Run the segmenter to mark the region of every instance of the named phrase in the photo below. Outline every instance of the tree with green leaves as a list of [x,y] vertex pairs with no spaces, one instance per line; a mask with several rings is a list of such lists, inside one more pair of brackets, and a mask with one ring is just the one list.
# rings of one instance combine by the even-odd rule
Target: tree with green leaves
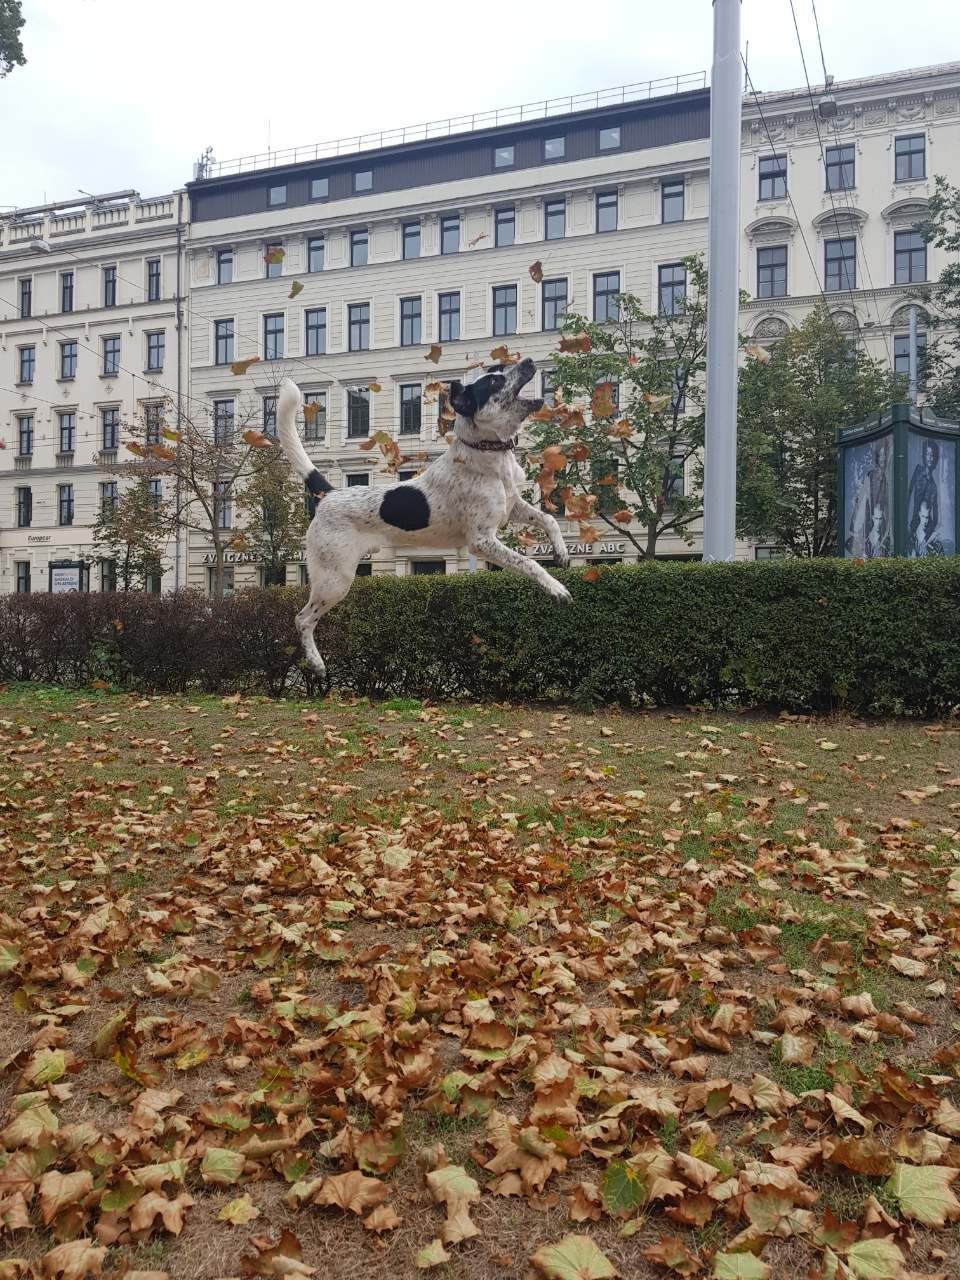
[[284,584],[287,563],[299,555],[310,519],[307,512],[303,482],[293,473],[278,444],[270,448],[254,452],[250,460],[250,465],[238,488],[237,506],[242,518],[242,529],[238,536],[246,549],[256,554],[263,565],[265,585]]
[[22,0],[0,0],[0,78],[6,77],[14,66],[24,66],[26,61],[20,34],[25,22],[22,12]]
[[570,313],[563,322],[560,352],[554,359],[553,376],[559,394],[556,402],[526,420],[532,446],[527,455],[530,476],[539,487],[544,507],[587,522],[580,532],[588,542],[599,536],[591,520],[600,521],[629,541],[643,559],[654,559],[660,538],[673,534],[692,544],[689,528],[700,516],[701,456],[704,429],[703,374],[705,369],[707,276],[701,254],[684,259],[685,289],[672,292],[653,315],[631,294],[616,295],[610,321],[597,324]]
[[794,329],[777,342],[771,354],[758,347],[740,370],[738,405],[738,475],[737,530],[740,536],[774,541],[793,555],[803,557],[828,556],[837,551],[837,469],[836,428],[857,423],[886,407],[903,394],[903,382],[883,363],[874,360],[837,328],[826,306],[821,303]]
[[927,390],[927,403],[939,416],[954,422],[960,421],[960,189],[938,175],[935,179],[935,189],[929,205],[929,219],[922,228],[925,238],[951,256],[935,283],[920,292],[921,299],[932,309],[931,324],[936,336],[929,332],[924,360]]
[[116,584],[118,591],[145,590],[149,576],[163,572],[164,553],[176,522],[171,502],[151,494],[147,478],[141,477],[119,494],[116,501],[103,501],[93,528],[93,536],[99,562],[112,561],[116,563]]

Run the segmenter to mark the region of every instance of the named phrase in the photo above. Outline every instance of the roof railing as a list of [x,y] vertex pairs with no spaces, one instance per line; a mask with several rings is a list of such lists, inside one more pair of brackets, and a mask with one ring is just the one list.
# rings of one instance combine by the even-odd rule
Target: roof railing
[[409,126],[348,137],[326,142],[264,152],[217,162],[208,151],[194,166],[194,180],[199,181],[348,155],[473,132],[510,124],[516,124],[705,88],[707,83],[706,71],[701,71],[643,81],[632,84],[475,113]]

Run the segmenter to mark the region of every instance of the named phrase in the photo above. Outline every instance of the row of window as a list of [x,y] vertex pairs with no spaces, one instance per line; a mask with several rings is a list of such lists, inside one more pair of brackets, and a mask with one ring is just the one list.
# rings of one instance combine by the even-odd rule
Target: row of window
[[[75,409],[56,410],[57,424],[55,438],[58,454],[71,454],[75,452],[77,436],[77,415]],[[121,423],[119,406],[106,406],[100,408],[100,447],[103,452],[116,451],[119,447]],[[33,456],[35,440],[33,413],[25,413],[16,415],[16,427],[18,456],[24,458]],[[161,436],[163,407],[159,404],[145,403],[143,407],[145,430],[145,443],[150,444],[160,444]]]
[[[597,149],[604,154],[621,148],[621,126],[598,128]],[[514,144],[507,143],[493,148],[492,163],[494,170],[506,170],[516,167],[516,149]],[[548,163],[564,160],[566,152],[566,137],[560,134],[543,140],[543,162]],[[361,167],[352,173],[352,189],[355,194],[365,194],[375,190],[375,170]],[[277,183],[266,187],[266,203],[268,208],[282,208],[288,204],[288,189],[286,183]],[[316,177],[310,180],[309,197],[311,201],[321,202],[330,199],[330,185],[328,177]]]
[[[118,585],[118,565],[115,559],[108,558],[100,560],[100,591],[105,592],[116,592]],[[19,594],[29,594],[32,590],[32,569],[30,561],[14,561],[15,581],[15,592]],[[159,594],[162,588],[162,567],[157,563],[154,572],[147,575],[145,581],[145,588],[148,593]],[[232,581],[232,568],[230,572]]]
[[[661,220],[665,223],[683,222],[685,210],[685,184],[683,178],[664,182],[661,187]],[[564,239],[566,233],[566,197],[555,197],[543,201],[543,239],[548,240]],[[594,204],[596,233],[618,230],[618,192],[614,190],[596,193]],[[516,210],[514,205],[504,205],[494,209],[494,247],[509,247],[516,242]],[[458,213],[440,217],[440,251],[442,255],[457,254],[461,248],[461,219]],[[415,259],[421,256],[421,223],[418,219],[404,222],[401,229],[401,251],[403,259]],[[369,228],[359,228],[350,231],[350,266],[355,267],[367,266],[369,258]],[[307,273],[322,272],[325,265],[325,238],[320,234],[307,239]],[[232,283],[234,279],[234,253],[232,248],[222,248],[216,252],[216,279],[218,284]],[[279,278],[283,273],[282,245],[267,242],[264,247],[265,278]]]
[[[117,289],[118,277],[116,264],[101,267],[102,304],[105,309],[118,306]],[[146,273],[145,296],[147,302],[161,301],[161,258],[146,259]],[[59,273],[59,292],[60,312],[67,313],[74,312],[75,284],[75,271],[64,270]],[[33,313],[33,276],[26,276],[18,279],[19,314],[21,319],[30,318]]]
[[[857,288],[857,245],[855,236],[824,241],[824,291],[845,291]],[[920,232],[912,230],[894,232],[894,279],[897,284],[918,283],[927,280],[927,245]],[[762,247],[757,249],[757,296],[762,299],[788,296],[787,262],[788,258],[787,245]]]
[[[14,488],[14,520],[17,528],[31,528],[33,517],[33,488],[25,485]],[[61,526],[73,526],[75,514],[75,496],[73,483],[65,483],[56,485],[56,501],[57,523]],[[118,482],[114,479],[99,483],[99,502],[101,511],[106,512],[116,506],[119,500]],[[163,483],[161,478],[151,478],[146,481],[149,498],[158,507],[163,500]]]
[[[101,377],[115,377],[121,372],[121,335],[109,335],[101,338]],[[165,330],[145,331],[145,372],[163,371],[165,355]],[[79,340],[61,340],[58,345],[58,380],[74,380],[77,374]],[[24,385],[33,383],[36,375],[36,345],[26,344],[18,347],[18,384]]]
[[[894,181],[901,182],[921,180],[926,177],[925,148],[925,134],[897,136],[894,141]],[[844,144],[825,148],[825,190],[829,192],[852,190],[856,185],[855,144]],[[758,164],[758,200],[783,199],[787,194],[787,154],[777,154],[760,158]]]
[[[517,333],[518,285],[492,286],[493,336],[507,336]],[[614,298],[620,291],[620,272],[614,271],[593,275],[593,318],[598,324],[616,320],[619,312]],[[559,328],[565,314],[568,300],[568,282],[564,277],[542,281],[542,328],[547,331]],[[681,263],[659,267],[659,294],[661,310],[671,314],[680,311],[686,291],[686,271]],[[371,303],[365,302],[347,305],[347,351],[354,352],[370,350],[371,341]],[[401,346],[416,346],[423,342],[423,299],[419,296],[399,299],[399,334]],[[438,294],[438,336],[440,342],[457,341],[461,335],[461,299],[459,291]],[[324,355],[327,350],[327,321],[325,308],[314,308],[304,311],[305,355],[310,356]],[[270,313],[263,316],[263,355],[268,360],[282,359],[285,354],[285,313]],[[235,320],[229,318],[214,321],[214,360],[217,365],[230,365],[235,359]]]

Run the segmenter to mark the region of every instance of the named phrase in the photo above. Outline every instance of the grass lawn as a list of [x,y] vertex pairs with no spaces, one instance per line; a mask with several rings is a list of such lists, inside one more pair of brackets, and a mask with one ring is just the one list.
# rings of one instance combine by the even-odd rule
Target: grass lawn
[[0,1253],[0,1279],[145,1273],[200,1280],[251,1275],[346,1277],[594,1277],[619,1276],[956,1276],[960,1271],[960,1201],[951,1188],[960,1166],[960,723],[867,723],[709,714],[584,714],[517,707],[167,698],[17,686],[0,691]]

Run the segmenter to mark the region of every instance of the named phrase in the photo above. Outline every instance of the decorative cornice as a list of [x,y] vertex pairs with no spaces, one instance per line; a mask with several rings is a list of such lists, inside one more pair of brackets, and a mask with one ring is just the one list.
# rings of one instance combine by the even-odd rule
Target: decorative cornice
[[745,234],[751,241],[777,239],[792,238],[797,228],[797,221],[793,218],[774,215],[768,215],[756,219],[745,227]]

